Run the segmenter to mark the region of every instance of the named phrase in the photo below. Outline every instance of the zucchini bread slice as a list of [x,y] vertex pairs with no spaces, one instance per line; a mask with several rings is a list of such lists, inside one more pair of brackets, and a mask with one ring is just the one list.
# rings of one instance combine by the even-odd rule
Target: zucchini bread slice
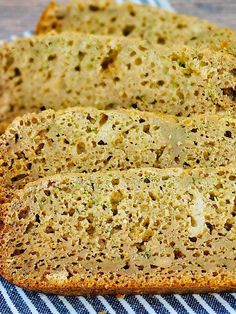
[[69,295],[92,294],[177,293],[221,291],[236,291],[236,285],[236,185],[235,167],[187,170],[179,169],[132,169],[127,171],[99,172],[91,174],[71,174],[46,177],[28,185],[16,192],[14,201],[4,205],[0,215],[0,274],[15,284],[30,290]]
[[2,200],[10,197],[12,190],[22,188],[26,183],[34,181],[44,176],[70,172],[95,172],[101,170],[123,169],[146,167],[166,168],[175,167],[212,167],[223,166],[236,163],[236,119],[229,116],[215,115],[203,116],[196,116],[189,118],[162,115],[132,110],[115,110],[105,111],[92,108],[77,108],[56,111],[48,110],[38,114],[32,113],[16,119],[8,128],[5,133],[0,139],[0,181]]
[[40,34],[55,30],[58,32],[69,31],[77,31],[87,33],[109,35],[115,35],[129,37],[138,37],[146,40],[150,45],[157,44],[173,47],[173,43],[184,44],[192,46],[204,45],[213,49],[219,49],[223,48],[230,53],[236,52],[236,36],[235,31],[218,26],[196,17],[182,15],[167,11],[148,5],[139,5],[132,3],[124,3],[120,5],[114,1],[106,0],[93,1],[81,0],[74,0],[65,5],[60,5],[55,2],[51,2],[45,10],[38,24],[36,33]]
[[0,51],[0,121],[5,121],[26,112],[33,112],[48,109],[59,109],[74,106],[92,106],[101,109],[121,108],[137,108],[141,110],[160,112],[177,115],[188,115],[204,113],[230,112],[235,113],[236,103],[236,93],[235,56],[221,52],[214,53],[207,49],[180,48],[172,51],[166,48],[156,49],[150,49],[146,43],[139,40],[113,37],[86,35],[75,33],[65,33],[61,34],[50,34],[33,38],[23,38],[7,44]]

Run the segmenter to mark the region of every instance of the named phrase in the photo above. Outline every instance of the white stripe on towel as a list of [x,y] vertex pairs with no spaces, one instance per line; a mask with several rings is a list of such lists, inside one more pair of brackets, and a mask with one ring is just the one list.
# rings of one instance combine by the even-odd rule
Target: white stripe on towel
[[229,303],[224,300],[219,294],[215,293],[211,294],[219,301],[217,302],[220,302],[226,309],[230,314],[235,314],[235,310],[231,307]]
[[103,296],[97,296],[98,300],[103,304],[106,309],[106,311],[107,311],[111,314],[116,314],[116,313],[107,301]]
[[91,305],[84,297],[81,296],[79,297],[78,298],[84,306],[88,311],[90,314],[97,314],[97,313]]
[[155,295],[155,296],[158,300],[171,314],[173,313],[177,314],[177,313],[173,307],[162,297],[159,295]]
[[46,305],[52,313],[53,314],[57,314],[59,313],[55,306],[53,304],[48,298],[45,294],[39,293],[40,298],[41,298]]
[[62,296],[58,296],[58,297],[64,305],[68,310],[70,314],[77,314],[77,312],[66,298]]
[[19,314],[19,313],[15,306],[11,300],[6,290],[0,281],[0,290],[3,296],[5,301],[12,312],[12,313],[17,314],[17,313]]
[[210,307],[200,295],[194,294],[192,295],[199,303],[208,313],[209,314],[216,314],[214,310]]
[[142,296],[138,295],[136,295],[136,297],[138,300],[143,306],[149,314],[155,314],[156,312],[150,305]]
[[27,296],[24,291],[20,288],[16,286],[15,287],[18,293],[21,297],[29,309],[32,313],[37,314],[39,313],[35,306],[34,305],[31,301]]
[[181,295],[177,294],[174,295],[177,300],[181,303],[183,307],[187,310],[188,314],[195,314],[195,313],[192,309],[186,302],[182,297]]

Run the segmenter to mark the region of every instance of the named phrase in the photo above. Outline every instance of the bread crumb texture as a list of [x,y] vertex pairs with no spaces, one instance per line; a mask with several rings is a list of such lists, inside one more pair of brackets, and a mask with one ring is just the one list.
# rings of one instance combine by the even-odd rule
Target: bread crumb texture
[[59,175],[45,178],[30,184],[16,193],[13,202],[4,205],[1,212],[0,237],[1,248],[0,269],[3,276],[17,285],[33,290],[64,294],[121,293],[146,293],[204,291],[230,291],[236,288],[236,228],[235,167],[187,170],[179,169],[134,169],[126,171],[114,171],[103,173]]
[[199,49],[183,47],[169,49],[162,47],[150,48],[146,42],[140,40],[105,36],[84,35],[76,33],[64,33],[62,34],[51,34],[30,38],[22,38],[10,43],[6,43],[4,47],[0,49],[0,100],[1,104],[0,115],[0,122],[4,123],[2,128],[15,116],[28,112],[41,111],[47,109],[60,109],[75,106],[90,106],[102,109],[130,108],[171,114],[179,116],[188,116],[193,114],[230,112],[234,113],[236,109],[236,94],[235,55],[203,48]]
[[59,173],[78,172],[82,173],[116,169],[123,170],[131,168],[149,167],[162,168],[180,167],[187,168],[224,166],[236,163],[236,126],[236,119],[230,116],[216,115],[202,115],[189,118],[179,117],[142,112],[135,110],[113,110],[107,111],[90,108],[77,108],[58,111],[48,110],[38,114],[33,113],[17,118],[0,138],[0,181],[2,202],[10,196],[15,189],[22,188],[26,183],[34,181],[42,177]]
[[170,12],[148,5],[139,5],[132,3],[126,3],[119,5],[114,1],[93,1],[77,0],[65,5],[59,5],[55,3],[50,3],[43,14],[38,24],[36,32],[39,34],[48,32],[54,30],[58,32],[71,31],[76,31],[86,33],[123,36],[131,38],[138,38],[145,39],[151,45],[156,44],[164,46],[171,46],[175,43],[193,46],[205,45],[214,49],[219,49],[223,48],[227,51],[232,52],[236,52],[235,48],[236,40],[235,32],[233,30],[224,28],[213,24],[193,16],[187,16]]

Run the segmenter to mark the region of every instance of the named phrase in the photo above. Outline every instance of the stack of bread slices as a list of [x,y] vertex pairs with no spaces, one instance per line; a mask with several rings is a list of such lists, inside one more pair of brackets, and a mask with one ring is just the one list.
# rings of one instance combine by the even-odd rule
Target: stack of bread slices
[[30,38],[21,38],[0,47],[0,274],[15,284],[30,290],[70,295],[91,294],[115,294],[229,291],[236,291],[236,33],[197,18],[170,13],[151,6],[128,3],[118,4],[108,0],[75,0],[65,5],[49,4],[37,25],[36,35]]

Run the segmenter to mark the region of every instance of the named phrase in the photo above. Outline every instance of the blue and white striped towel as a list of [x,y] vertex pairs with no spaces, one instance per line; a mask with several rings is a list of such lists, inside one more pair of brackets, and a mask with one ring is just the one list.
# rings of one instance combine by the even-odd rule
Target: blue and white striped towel
[[[0,278],[0,314],[31,314],[29,313],[38,314],[95,314],[103,312],[111,314],[132,314],[179,313],[184,314],[188,313],[192,314],[196,313],[203,314],[236,314],[236,293],[206,294],[182,295],[168,295],[162,296],[158,295],[152,296],[127,296],[123,299],[119,299],[111,296],[104,297],[100,296],[92,297],[67,297],[47,295],[38,293],[32,293],[19,288],[11,284],[2,278]],[[140,3],[140,2],[158,6],[166,9],[173,10],[167,0],[145,0],[139,1],[135,0],[134,2]],[[29,36],[31,32],[25,32],[22,36]],[[122,3],[122,0],[117,1]],[[12,35],[11,39],[15,38]]]

